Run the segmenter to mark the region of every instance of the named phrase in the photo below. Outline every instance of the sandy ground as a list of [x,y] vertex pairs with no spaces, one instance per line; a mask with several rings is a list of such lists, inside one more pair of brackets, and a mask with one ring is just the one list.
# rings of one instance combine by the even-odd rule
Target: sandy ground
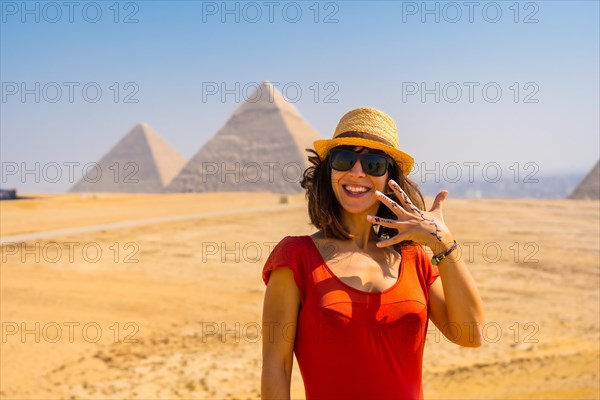
[[[260,325],[264,287],[259,274],[271,248],[284,236],[311,233],[302,196],[291,197],[288,204],[281,204],[278,194],[224,194],[126,195],[46,195],[31,199],[0,203],[1,237],[125,221],[270,206],[270,211],[225,213],[216,216],[109,229],[30,241],[23,245],[5,243],[1,250],[0,317],[2,324],[0,394],[2,399],[63,398],[258,398],[260,394]],[[430,325],[424,363],[425,398],[433,399],[598,398],[600,394],[600,297],[600,205],[599,201],[533,200],[447,200],[445,217],[462,246],[462,253],[478,283],[484,302],[487,317],[485,345],[478,349],[460,348],[448,342]],[[293,398],[303,398],[302,380],[295,366],[292,389]]]

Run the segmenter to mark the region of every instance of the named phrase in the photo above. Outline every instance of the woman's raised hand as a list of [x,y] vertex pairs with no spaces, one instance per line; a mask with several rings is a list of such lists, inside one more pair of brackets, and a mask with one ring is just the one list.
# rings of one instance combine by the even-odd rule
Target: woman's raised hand
[[398,230],[398,234],[391,238],[382,240],[377,243],[377,247],[384,247],[396,244],[406,240],[410,240],[426,246],[430,247],[434,253],[443,251],[451,246],[454,240],[449,230],[444,221],[442,213],[442,204],[449,193],[444,190],[437,195],[429,211],[423,211],[419,209],[414,205],[406,194],[395,181],[389,180],[389,185],[400,201],[400,205],[379,191],[376,192],[376,197],[391,210],[397,216],[397,220],[388,219],[370,215],[366,217],[369,222],[394,229]]

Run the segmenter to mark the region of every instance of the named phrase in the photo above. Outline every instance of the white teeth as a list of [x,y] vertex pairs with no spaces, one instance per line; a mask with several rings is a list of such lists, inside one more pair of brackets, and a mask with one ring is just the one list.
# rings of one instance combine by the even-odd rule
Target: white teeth
[[369,190],[368,188],[360,186],[353,186],[345,185],[344,188],[350,192],[355,193],[363,193]]

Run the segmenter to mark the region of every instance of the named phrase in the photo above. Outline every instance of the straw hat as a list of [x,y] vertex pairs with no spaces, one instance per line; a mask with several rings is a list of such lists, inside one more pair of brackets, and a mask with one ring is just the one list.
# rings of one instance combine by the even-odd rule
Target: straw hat
[[404,152],[399,149],[398,136],[396,124],[390,116],[378,110],[371,108],[359,108],[350,111],[341,118],[337,126],[332,139],[324,140],[318,140],[314,142],[315,149],[321,160],[325,159],[329,151],[333,148],[338,146],[347,145],[362,146],[383,151],[394,159],[404,175],[408,175],[412,169],[414,162],[413,157]]

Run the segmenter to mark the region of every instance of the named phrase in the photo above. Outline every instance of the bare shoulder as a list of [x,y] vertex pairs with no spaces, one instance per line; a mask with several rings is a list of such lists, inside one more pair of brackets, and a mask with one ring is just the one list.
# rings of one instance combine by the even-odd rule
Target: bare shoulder
[[320,230],[310,235],[311,239],[313,239],[313,241],[322,240],[322,239],[326,239],[322,231]]

